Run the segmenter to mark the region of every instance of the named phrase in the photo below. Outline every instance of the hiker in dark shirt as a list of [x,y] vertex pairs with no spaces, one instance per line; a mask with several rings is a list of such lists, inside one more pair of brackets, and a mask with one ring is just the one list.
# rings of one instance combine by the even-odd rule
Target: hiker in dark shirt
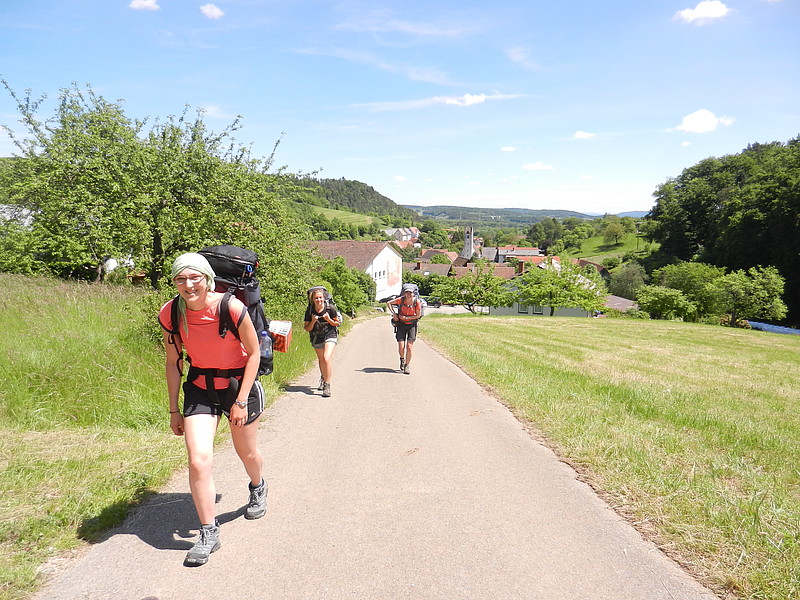
[[317,355],[321,377],[318,388],[322,393],[323,397],[331,397],[332,355],[338,340],[338,328],[341,323],[338,311],[331,303],[330,296],[325,288],[321,286],[315,286],[308,291],[308,298],[309,302],[304,319],[304,328],[310,335],[310,341]]

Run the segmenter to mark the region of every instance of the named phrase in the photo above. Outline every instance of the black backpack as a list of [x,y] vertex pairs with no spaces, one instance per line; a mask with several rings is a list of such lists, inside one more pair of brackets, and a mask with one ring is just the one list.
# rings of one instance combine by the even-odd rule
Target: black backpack
[[[260,352],[260,363],[257,376],[268,375],[273,372],[273,358],[272,339],[269,329],[270,320],[266,317],[259,282],[255,275],[255,271],[258,266],[258,257],[256,252],[230,245],[224,245],[204,248],[198,252],[207,259],[215,273],[215,290],[224,294],[219,306],[220,321],[219,326],[219,334],[223,339],[229,331],[239,340],[238,323],[234,323],[229,310],[230,297],[235,295],[246,307],[259,338]],[[178,304],[175,297],[171,305],[172,335],[179,334]]]

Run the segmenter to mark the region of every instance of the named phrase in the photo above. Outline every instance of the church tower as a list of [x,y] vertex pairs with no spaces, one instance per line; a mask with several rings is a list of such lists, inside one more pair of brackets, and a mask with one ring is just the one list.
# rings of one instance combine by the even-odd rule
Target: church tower
[[468,260],[472,259],[475,252],[475,248],[473,239],[474,237],[474,232],[472,226],[466,226],[464,232],[464,244],[463,249],[459,255],[459,256]]

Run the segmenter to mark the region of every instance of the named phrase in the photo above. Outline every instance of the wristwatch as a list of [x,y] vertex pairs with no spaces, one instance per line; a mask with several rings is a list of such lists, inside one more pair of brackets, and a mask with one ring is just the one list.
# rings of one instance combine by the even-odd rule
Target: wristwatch
[[240,408],[246,409],[248,406],[247,402],[235,401],[236,406],[237,406]]

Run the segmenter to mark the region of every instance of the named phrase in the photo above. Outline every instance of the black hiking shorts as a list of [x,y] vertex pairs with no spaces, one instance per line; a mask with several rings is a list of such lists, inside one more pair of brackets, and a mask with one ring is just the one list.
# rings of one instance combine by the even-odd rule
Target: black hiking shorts
[[[193,383],[186,381],[183,385],[184,398],[183,409],[184,417],[200,414],[206,414],[218,416],[223,414],[230,419],[230,410],[236,398],[236,393],[229,393],[226,389],[216,390],[216,399],[206,390],[199,387]],[[248,418],[245,425],[250,424],[264,411],[265,401],[265,396],[263,388],[257,379],[253,385],[248,396]]]
[[405,324],[401,322],[397,324],[395,334],[396,340],[399,342],[415,342],[417,333],[417,323],[416,321],[410,324]]

